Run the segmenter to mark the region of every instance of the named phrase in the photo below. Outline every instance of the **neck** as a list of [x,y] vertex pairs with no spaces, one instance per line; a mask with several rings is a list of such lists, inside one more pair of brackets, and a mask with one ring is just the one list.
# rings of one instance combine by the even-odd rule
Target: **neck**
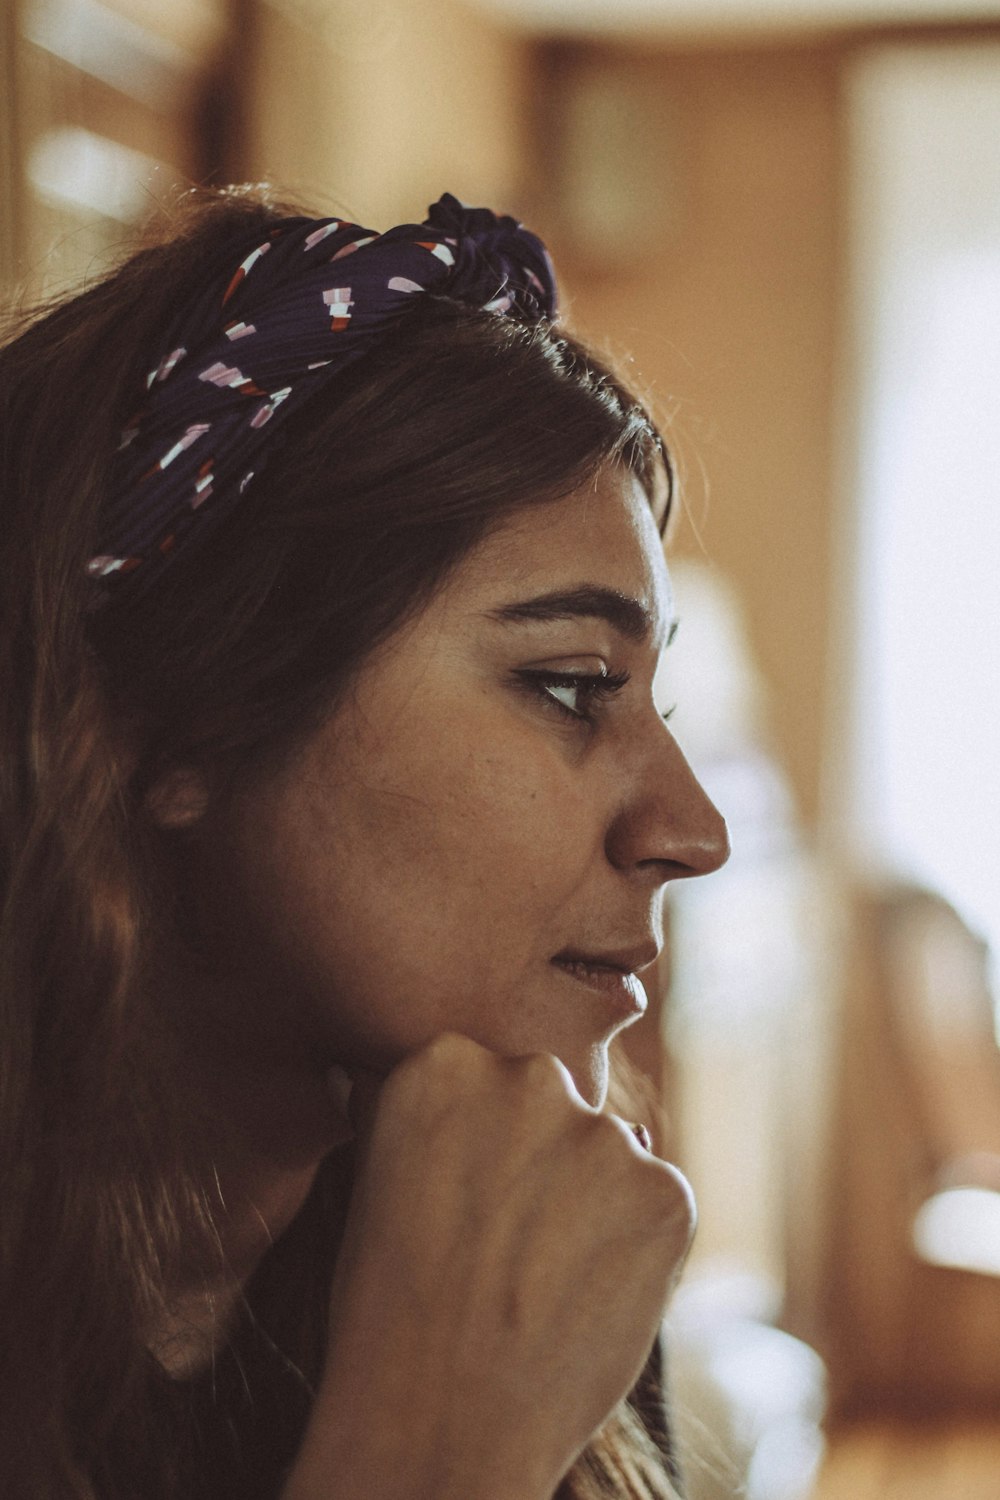
[[320,1164],[329,1151],[351,1137],[350,1127],[330,1098],[323,1073],[287,1065],[257,1064],[247,1059],[202,1051],[193,1061],[186,1082],[191,1104],[189,1119],[198,1122],[199,1138],[188,1143],[214,1207],[227,1263],[242,1280],[248,1279],[262,1256],[294,1219],[310,1190]]
[[176,1288],[171,1301],[177,1316],[153,1340],[160,1361],[173,1373],[189,1374],[208,1358],[230,1326],[242,1292],[264,1255],[297,1216],[309,1193],[324,1157],[353,1134],[345,1116],[327,1089],[325,1068],[274,1057],[274,1050],[259,1046],[237,1024],[239,1007],[210,992],[206,981],[189,975],[163,999],[168,1008],[159,1013],[176,1016],[179,1039],[178,1098],[187,1138],[184,1143],[211,1208],[225,1270],[215,1286],[193,1278]]

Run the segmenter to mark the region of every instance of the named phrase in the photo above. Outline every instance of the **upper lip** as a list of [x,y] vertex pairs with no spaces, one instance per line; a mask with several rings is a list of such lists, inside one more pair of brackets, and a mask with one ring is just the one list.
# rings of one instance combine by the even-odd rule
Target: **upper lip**
[[659,948],[655,942],[649,941],[626,948],[598,951],[567,948],[554,955],[552,961],[563,963],[579,963],[590,967],[616,970],[624,974],[634,973],[647,967],[658,958]]

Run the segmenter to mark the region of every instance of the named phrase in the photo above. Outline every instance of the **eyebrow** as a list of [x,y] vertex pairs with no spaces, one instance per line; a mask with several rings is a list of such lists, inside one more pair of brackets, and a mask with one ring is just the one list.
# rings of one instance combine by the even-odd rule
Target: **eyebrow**
[[[572,590],[551,592],[506,605],[489,612],[491,617],[502,623],[515,623],[525,621],[550,621],[575,618],[596,618],[605,620],[623,636],[631,641],[640,642],[649,638],[653,628],[653,618],[649,609],[636,598],[613,589],[596,585],[582,585]],[[669,627],[667,645],[673,640],[677,627],[676,619]]]

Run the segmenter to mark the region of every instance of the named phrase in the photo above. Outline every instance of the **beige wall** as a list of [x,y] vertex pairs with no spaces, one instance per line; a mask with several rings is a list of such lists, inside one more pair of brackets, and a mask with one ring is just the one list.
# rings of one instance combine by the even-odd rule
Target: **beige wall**
[[813,825],[818,809],[831,584],[834,371],[839,301],[840,138],[839,49],[778,48],[754,53],[619,54],[645,107],[648,133],[620,169],[635,174],[634,196],[662,226],[659,254],[634,256],[623,242],[612,266],[593,269],[574,252],[571,234],[552,233],[580,328],[630,349],[665,410],[675,410],[673,432],[686,472],[690,516],[677,539],[679,549],[704,553],[734,581],[771,694],[770,711],[776,747],[790,774],[806,822]]
[[268,178],[312,202],[321,202],[377,228],[423,216],[426,206],[445,190],[469,200],[517,205],[525,143],[528,47],[513,34],[456,0],[259,0],[254,7],[254,33],[248,44],[247,136],[242,171],[249,178]]

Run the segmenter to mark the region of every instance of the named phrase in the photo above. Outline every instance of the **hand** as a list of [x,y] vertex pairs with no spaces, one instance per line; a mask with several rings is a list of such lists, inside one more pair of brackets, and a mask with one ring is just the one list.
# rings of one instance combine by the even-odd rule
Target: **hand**
[[332,1291],[331,1347],[310,1425],[283,1500],[547,1500],[572,1462],[639,1375],[690,1242],[695,1215],[690,1190],[680,1174],[645,1151],[626,1125],[583,1104],[564,1065],[549,1055],[501,1058],[465,1038],[446,1034],[405,1060],[361,1106],[359,1166]]

